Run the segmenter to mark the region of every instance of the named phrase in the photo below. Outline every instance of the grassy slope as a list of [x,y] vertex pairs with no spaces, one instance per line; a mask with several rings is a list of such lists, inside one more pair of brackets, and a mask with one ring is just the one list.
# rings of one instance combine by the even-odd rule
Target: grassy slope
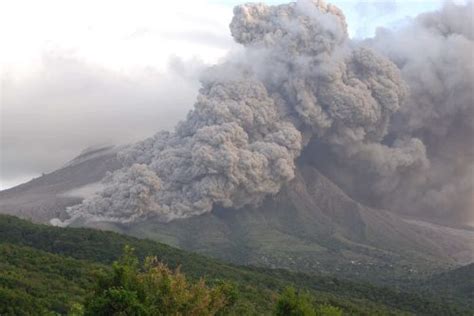
[[[344,281],[329,277],[312,276],[280,270],[235,266],[194,254],[185,252],[162,244],[146,240],[142,240],[113,233],[88,229],[65,229],[33,224],[10,216],[0,216],[0,263],[0,298],[0,305],[10,304],[12,295],[15,299],[31,300],[31,306],[41,306],[62,312],[74,301],[81,301],[93,283],[94,277],[102,269],[120,256],[124,245],[128,244],[135,248],[138,256],[155,255],[172,267],[181,266],[181,270],[193,278],[205,277],[210,282],[223,279],[233,282],[237,285],[242,296],[241,304],[249,306],[258,313],[269,312],[277,291],[290,284],[310,290],[315,296],[317,301],[328,302],[341,307],[351,314],[398,314],[404,312],[431,315],[461,315],[464,311],[441,301],[433,301],[419,295],[409,294],[390,289],[376,287],[366,284]],[[45,305],[52,298],[52,302]],[[42,281],[48,280],[45,285]]]

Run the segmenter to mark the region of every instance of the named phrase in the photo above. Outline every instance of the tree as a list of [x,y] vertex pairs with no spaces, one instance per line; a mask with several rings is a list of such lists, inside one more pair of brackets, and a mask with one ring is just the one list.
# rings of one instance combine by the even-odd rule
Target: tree
[[99,280],[97,288],[85,303],[84,315],[131,315],[135,316],[158,315],[214,315],[225,310],[235,299],[227,296],[232,292],[227,283],[221,283],[213,287],[208,287],[202,279],[197,282],[189,282],[184,275],[177,269],[173,271],[153,257],[147,257],[141,268],[138,259],[134,256],[132,248],[126,247],[123,255],[120,260],[114,263],[111,274]]
[[342,311],[338,308],[327,304],[314,306],[311,300],[311,296],[307,293],[300,293],[296,291],[293,287],[286,287],[280,296],[276,304],[275,311],[276,316],[342,316]]

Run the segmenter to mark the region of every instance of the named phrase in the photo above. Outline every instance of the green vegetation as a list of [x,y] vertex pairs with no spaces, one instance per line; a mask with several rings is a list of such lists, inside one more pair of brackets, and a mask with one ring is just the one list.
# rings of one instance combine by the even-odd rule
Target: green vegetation
[[433,296],[438,295],[445,297],[447,301],[453,304],[466,305],[474,311],[474,262],[468,265],[435,275],[428,280],[418,285],[418,288],[425,293]]
[[112,272],[101,278],[93,293],[85,302],[84,315],[135,315],[139,316],[158,315],[213,315],[224,312],[233,302],[231,287],[223,283],[213,287],[207,287],[203,279],[196,282],[188,282],[183,274],[178,270],[172,271],[153,257],[147,257],[141,269],[138,260],[133,254],[133,250],[126,246],[124,256],[113,264]]
[[342,316],[342,310],[336,307],[327,304],[319,305],[315,305],[312,301],[311,296],[307,293],[299,293],[292,287],[287,287],[280,296],[276,304],[275,313],[278,316]]
[[[131,271],[140,280],[138,288],[159,288],[164,282],[148,283],[143,280],[148,275],[162,275],[162,280],[181,279],[180,295],[193,297],[192,293],[199,293],[205,297],[216,297],[208,307],[223,314],[266,315],[277,313],[277,306],[285,306],[285,300],[307,303],[309,310],[316,312],[308,315],[335,315],[339,312],[349,315],[386,315],[409,314],[442,315],[471,315],[464,302],[447,303],[440,297],[427,296],[329,277],[316,276],[280,270],[236,266],[180,250],[155,242],[137,239],[113,233],[88,229],[62,228],[38,225],[11,216],[0,216],[0,315],[34,315],[52,312],[79,315],[93,306],[108,306],[90,303],[90,297],[105,299],[120,298],[127,302],[143,304],[143,300],[153,300],[157,297],[130,294],[130,287],[122,287],[125,291],[117,290],[117,275],[130,275],[121,270],[125,262],[111,264],[120,259],[126,245],[134,248],[140,262],[145,262],[145,268]],[[293,287],[299,290],[293,297],[284,288]],[[151,259],[143,260],[149,256],[155,257],[164,265],[151,263]],[[221,294],[226,298],[222,307]],[[325,310],[328,314],[321,314]]]
[[82,302],[87,293],[94,285],[101,274],[108,270],[107,267],[84,261],[53,254],[27,247],[1,243],[0,248],[0,315],[32,315],[45,314],[49,311],[64,314],[68,312],[72,303],[77,302]]

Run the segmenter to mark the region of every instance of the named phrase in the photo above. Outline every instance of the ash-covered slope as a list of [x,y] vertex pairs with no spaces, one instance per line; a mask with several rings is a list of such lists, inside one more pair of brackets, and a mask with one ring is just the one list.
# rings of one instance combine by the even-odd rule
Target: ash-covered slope
[[166,223],[151,220],[127,226],[115,224],[93,223],[95,227],[112,229],[136,236],[159,240],[184,249],[195,251],[236,263],[268,266],[309,272],[314,271],[332,273],[336,272],[347,277],[381,281],[402,276],[415,275],[461,262],[472,262],[474,232],[456,230],[457,235],[447,229],[438,230],[409,223],[398,216],[385,211],[368,208],[354,201],[329,180],[312,167],[300,167],[295,179],[283,188],[279,194],[266,199],[260,207],[250,207],[239,210],[217,209],[210,213]]
[[50,173],[10,189],[0,191],[0,213],[13,215],[29,219],[35,222],[48,223],[53,218],[58,217],[62,217],[64,211],[67,206],[73,205],[81,202],[83,197],[97,189],[98,182],[105,176],[107,172],[117,169],[120,165],[116,158],[117,148],[112,146],[106,146],[97,148],[89,149],[84,150],[81,154],[69,162],[62,168]]

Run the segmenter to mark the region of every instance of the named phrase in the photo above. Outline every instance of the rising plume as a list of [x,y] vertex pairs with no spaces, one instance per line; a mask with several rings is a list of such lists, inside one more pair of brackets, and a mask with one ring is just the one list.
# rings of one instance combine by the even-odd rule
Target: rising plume
[[[410,214],[417,213],[460,222],[474,219],[474,206],[472,197],[474,192],[474,71],[473,4],[457,5],[447,2],[440,11],[424,13],[397,30],[379,29],[375,37],[364,43],[391,60],[400,69],[402,77],[409,88],[409,94],[399,111],[392,116],[387,135],[382,143],[389,145],[388,161],[383,161],[381,151],[387,151],[386,147],[364,145],[365,149],[354,155],[340,155],[331,148],[332,155],[319,160],[320,167],[348,191],[368,204]],[[414,137],[413,144],[411,152],[397,150],[400,140],[405,141]],[[412,159],[420,157],[417,163]],[[393,163],[394,158],[400,162]]]
[[[210,211],[217,206],[236,209],[249,205],[256,205],[269,195],[275,194],[294,177],[298,163],[303,160],[314,164],[348,191],[373,204],[390,208],[394,197],[410,191],[407,197],[416,200],[433,202],[442,198],[446,205],[464,191],[456,189],[473,190],[469,179],[459,179],[456,172],[472,171],[472,149],[466,146],[473,127],[472,100],[472,65],[466,64],[466,48],[472,49],[472,30],[461,23],[450,25],[449,5],[441,12],[421,16],[414,23],[420,41],[402,32],[381,31],[372,41],[357,43],[349,39],[344,15],[338,8],[322,1],[305,0],[285,5],[248,4],[236,7],[230,27],[233,39],[244,46],[243,52],[231,56],[227,61],[208,70],[202,75],[202,87],[194,108],[173,132],[161,132],[124,150],[118,155],[124,167],[104,179],[105,189],[66,211],[71,218],[67,223],[77,218],[129,222],[153,216],[165,221],[197,215]],[[421,48],[432,37],[437,40],[436,52],[426,52],[426,56],[413,56],[413,47]],[[454,162],[445,157],[447,149],[452,151]],[[445,45],[454,45],[462,51],[448,49]]]

